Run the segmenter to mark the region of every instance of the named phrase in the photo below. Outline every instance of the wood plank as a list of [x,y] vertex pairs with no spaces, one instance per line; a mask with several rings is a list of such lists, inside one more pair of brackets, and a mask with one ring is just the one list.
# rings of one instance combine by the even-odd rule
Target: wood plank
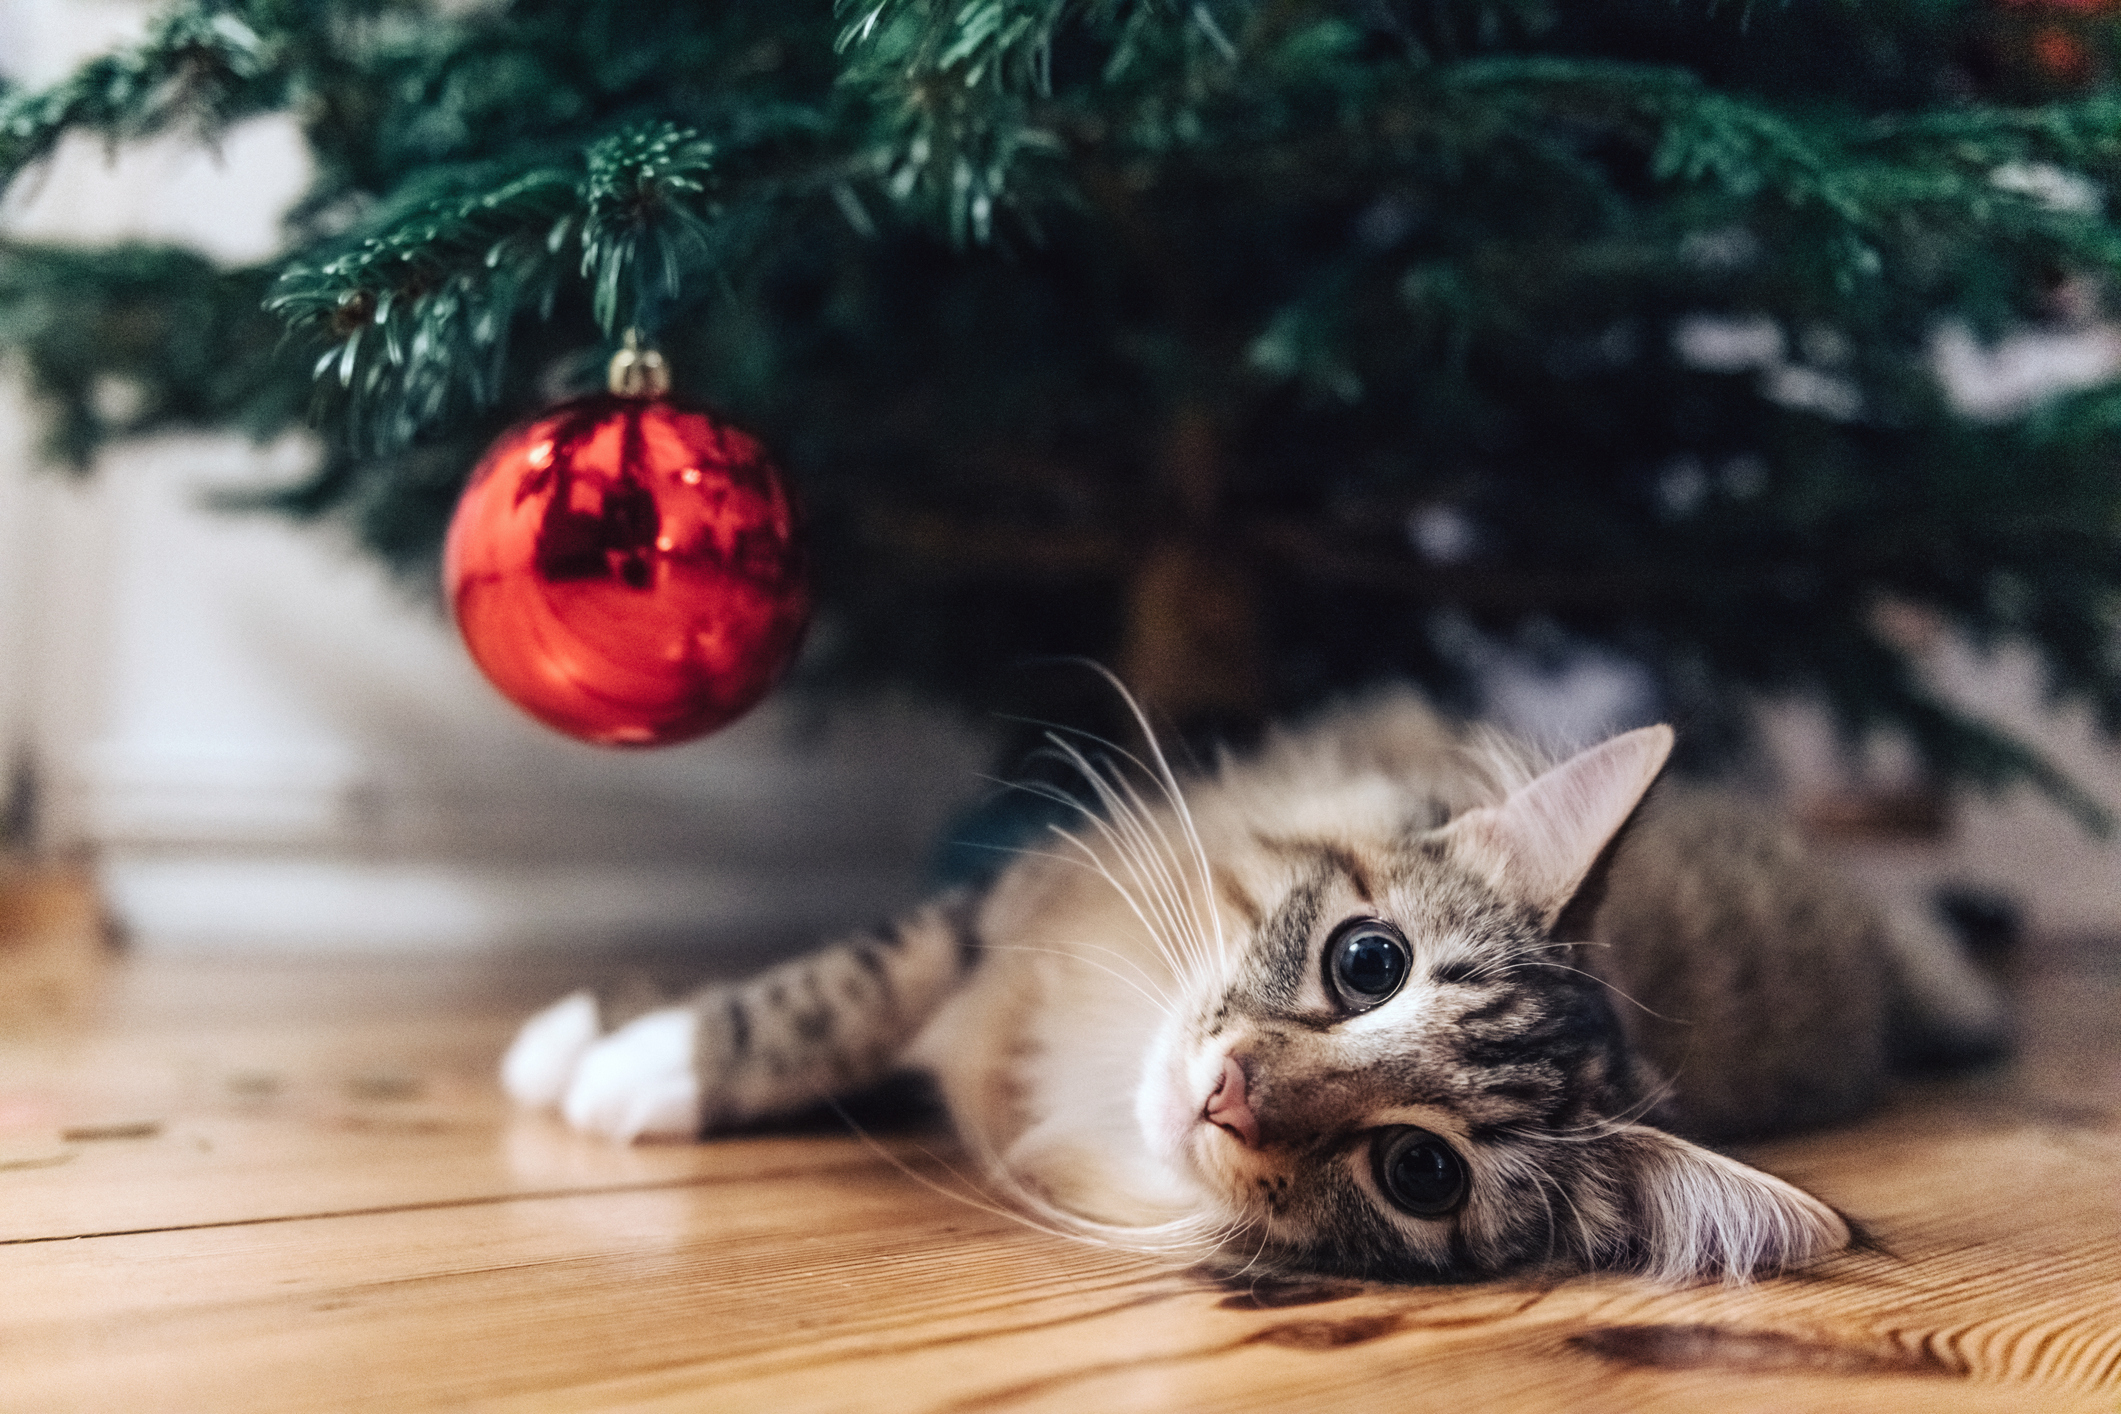
[[[948,1195],[947,1148],[920,1134],[887,1138],[893,1160],[846,1134],[771,1135],[618,1151],[504,1109],[487,1076],[523,990],[549,995],[552,977],[486,983],[442,969],[392,979],[373,965],[255,977],[248,1005],[238,971],[130,975],[93,1031],[0,1048],[0,1128],[46,1134],[64,1160],[0,1175],[0,1410],[498,1409],[503,1410],[1238,1410],[1386,1406],[1589,1411],[2121,1411],[2121,960],[2104,948],[2039,958],[2023,989],[2027,1042],[2016,1066],[1969,1080],[1911,1086],[1868,1123],[1755,1149],[1750,1156],[1818,1190],[1871,1226],[1885,1247],[1749,1288],[1668,1291],[1620,1278],[1412,1289],[1230,1285],[1054,1238]],[[61,1129],[155,1121],[153,1134],[60,1141]]]
[[479,963],[427,963],[411,972],[402,960],[324,963],[210,960],[126,969],[92,1029],[0,1042],[0,1241],[146,1230],[699,1178],[709,1181],[735,1163],[782,1162],[762,1152],[740,1161],[707,1145],[614,1149],[520,1128],[493,1083],[495,1058],[522,1014],[585,977],[581,966],[527,964],[503,973]]
[[[1805,1278],[1745,1290],[1669,1293],[1622,1281],[1359,1292],[1292,1306],[1052,1239],[953,1202],[882,1165],[724,1183],[13,1247],[5,1257],[6,1285],[37,1300],[0,1322],[6,1348],[39,1356],[0,1385],[23,1408],[338,1408],[354,1388],[381,1407],[722,1408],[832,1408],[921,1409],[953,1407],[1271,1408],[1299,1388],[1311,1398],[1387,1393],[1418,1375],[1425,1393],[1456,1391],[1486,1407],[1679,1408],[1709,1392],[1728,1407],[1837,1407],[2113,1409],[2121,1363],[2121,1242],[2091,1193],[2063,1215],[1989,1192],[1977,1217],[1991,1241],[1968,1248],[1945,1222],[1910,1233],[1899,1257],[1849,1257]],[[2005,1133],[1908,1140],[1977,1184],[2032,1148],[2028,1178],[2050,1193],[2121,1161]],[[1706,1348],[1671,1339],[1673,1327],[1732,1331]],[[232,1367],[246,1375],[241,1391],[222,1388]]]

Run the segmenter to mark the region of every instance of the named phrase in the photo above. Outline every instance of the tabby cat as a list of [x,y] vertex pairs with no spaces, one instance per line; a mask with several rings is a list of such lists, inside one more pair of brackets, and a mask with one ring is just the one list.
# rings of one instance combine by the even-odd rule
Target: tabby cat
[[1097,1240],[1235,1269],[1426,1281],[1521,1271],[1626,1270],[1666,1281],[1745,1280],[1843,1249],[1852,1226],[1824,1200],[1697,1143],[1829,1122],[1857,1113],[1878,1095],[1897,1030],[1960,1046],[1992,1042],[1997,1003],[1951,942],[1915,918],[1888,918],[1815,862],[1753,804],[1669,782],[1652,791],[1674,739],[1663,725],[1629,732],[1554,764],[1493,730],[1452,724],[1403,692],[1338,710],[1183,783],[1155,750],[1132,765],[1070,751],[1097,798],[1049,846],[1021,853],[985,890],[944,895],[891,926],[629,1020],[582,992],[527,1021],[502,1065],[509,1093],[612,1140],[684,1136],[800,1109],[907,1068],[932,1075],[964,1141],[997,1186],[1034,1219]]

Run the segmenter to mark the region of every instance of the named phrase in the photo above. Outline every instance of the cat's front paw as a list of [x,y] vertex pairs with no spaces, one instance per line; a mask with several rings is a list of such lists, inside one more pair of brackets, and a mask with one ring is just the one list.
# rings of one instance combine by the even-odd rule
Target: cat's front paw
[[602,1029],[599,1004],[593,994],[581,990],[537,1013],[522,1025],[503,1059],[500,1072],[503,1090],[520,1105],[548,1109],[560,1103],[585,1053],[596,1041]]
[[703,1091],[695,1063],[699,1025],[697,1014],[686,1008],[668,1008],[644,1014],[585,1049],[561,1100],[561,1112],[572,1126],[624,1143],[642,1139],[690,1139],[698,1137],[703,1125]]

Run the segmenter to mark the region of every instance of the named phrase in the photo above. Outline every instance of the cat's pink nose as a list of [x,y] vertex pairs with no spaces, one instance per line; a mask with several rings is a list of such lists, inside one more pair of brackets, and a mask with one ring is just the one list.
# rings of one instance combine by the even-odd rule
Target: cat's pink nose
[[1247,1099],[1247,1082],[1244,1068],[1235,1056],[1226,1056],[1223,1071],[1203,1110],[1203,1118],[1233,1135],[1248,1147],[1257,1148],[1259,1140],[1259,1123]]

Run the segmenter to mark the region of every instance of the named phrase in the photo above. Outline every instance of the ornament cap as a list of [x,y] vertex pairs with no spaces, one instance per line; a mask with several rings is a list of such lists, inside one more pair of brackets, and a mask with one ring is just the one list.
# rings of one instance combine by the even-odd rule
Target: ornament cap
[[667,396],[671,385],[669,367],[662,354],[653,348],[643,347],[639,330],[630,328],[625,332],[623,347],[614,354],[608,366],[607,380],[610,393],[620,397],[649,399]]

